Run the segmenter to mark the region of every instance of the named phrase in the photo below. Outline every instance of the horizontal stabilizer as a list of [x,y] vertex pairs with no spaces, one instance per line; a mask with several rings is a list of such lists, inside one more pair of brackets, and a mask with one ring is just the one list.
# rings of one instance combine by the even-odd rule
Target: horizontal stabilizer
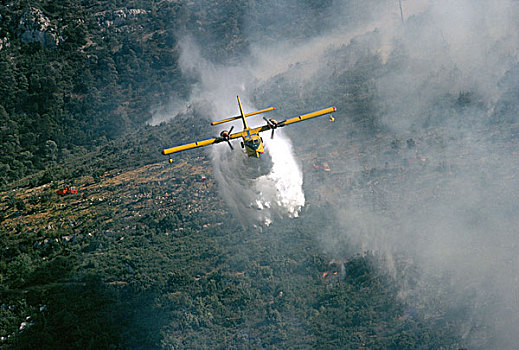
[[[248,117],[263,113],[271,111],[277,109],[274,107],[268,107],[270,108],[263,109],[255,112],[249,113],[244,115],[244,117]],[[242,118],[241,117],[241,115],[237,116],[236,116],[225,119],[219,121],[211,122],[211,125],[216,125],[228,122]]]

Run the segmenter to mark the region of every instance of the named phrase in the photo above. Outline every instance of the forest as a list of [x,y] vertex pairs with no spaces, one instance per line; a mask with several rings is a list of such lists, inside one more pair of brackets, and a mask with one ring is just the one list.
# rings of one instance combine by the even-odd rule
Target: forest
[[[13,349],[463,349],[514,348],[515,335],[509,330],[519,314],[515,264],[517,196],[518,67],[503,39],[484,51],[503,55],[484,62],[508,66],[476,68],[482,79],[473,78],[474,71],[443,58],[455,46],[448,35],[419,37],[431,14],[408,16],[407,31],[389,43],[383,29],[364,30],[364,21],[376,17],[371,6],[387,9],[385,1],[344,2],[342,13],[334,1],[297,0],[287,5],[276,1],[74,0],[10,0],[0,4],[0,348]],[[222,91],[233,97],[240,92],[249,106],[275,106],[288,116],[333,104],[339,109],[333,124],[320,120],[286,130],[303,176],[305,204],[293,218],[275,214],[268,225],[245,223],[225,195],[219,174],[225,160],[204,149],[177,154],[171,166],[160,153],[161,148],[212,136],[208,118],[223,117],[220,104],[233,104],[235,100],[221,101]],[[80,192],[62,197],[56,191],[72,184]],[[355,36],[336,31],[344,27],[354,28]],[[321,41],[334,43],[327,46],[310,46]],[[318,165],[325,162],[332,171],[324,171]]]

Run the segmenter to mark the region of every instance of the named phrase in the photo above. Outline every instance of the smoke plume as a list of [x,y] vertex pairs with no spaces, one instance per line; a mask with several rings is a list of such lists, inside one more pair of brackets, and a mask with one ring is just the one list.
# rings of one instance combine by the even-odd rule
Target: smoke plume
[[[485,2],[481,1],[417,1],[416,12],[410,13],[403,2],[404,24],[400,18],[396,4],[390,13],[381,10],[388,2],[367,2],[373,11],[365,11],[364,26],[359,20],[351,27],[341,26],[328,37],[324,35],[307,41],[327,48],[318,61],[310,59],[304,62],[306,81],[327,80],[326,95],[322,84],[312,87],[311,94],[339,98],[340,118],[348,119],[352,128],[359,119],[370,118],[380,134],[376,137],[369,133],[348,142],[336,138],[336,147],[359,149],[356,154],[329,159],[341,171],[324,181],[322,187],[333,186],[338,194],[325,197],[321,200],[335,209],[335,218],[320,234],[325,249],[333,254],[340,254],[340,246],[346,244],[352,252],[375,251],[386,257],[386,268],[401,285],[401,296],[405,302],[411,304],[425,317],[457,324],[463,341],[472,348],[514,349],[519,340],[514,329],[519,322],[519,261],[517,257],[519,242],[517,135],[517,110],[518,68],[517,4],[512,1]],[[284,76],[287,85],[296,86],[290,78],[297,69],[292,67]],[[339,45],[337,31],[352,39],[343,45]],[[307,84],[300,92],[304,99],[310,98]]]
[[[218,65],[202,58],[196,45],[187,39],[182,42],[182,66],[185,73],[197,77],[190,104],[206,107],[204,116],[211,120],[236,114],[235,94],[242,96],[247,110],[253,110],[254,101],[263,101],[298,112],[312,106],[338,105],[336,127],[323,135],[312,134],[316,147],[329,158],[332,168],[330,175],[311,184],[320,195],[316,202],[331,207],[333,220],[323,220],[323,229],[318,234],[324,250],[332,255],[375,251],[385,256],[385,268],[400,286],[402,300],[414,306],[423,317],[456,325],[460,336],[470,348],[514,349],[519,343],[517,329],[519,310],[519,195],[517,129],[519,108],[518,3],[512,0],[402,1],[402,13],[398,1],[370,0],[366,1],[325,1],[318,13],[301,0],[288,4],[269,1],[244,15],[250,22],[249,55],[234,65]],[[295,216],[306,200],[301,189],[303,176],[287,137],[278,132],[274,141],[265,139],[270,156],[258,162],[221,144],[211,150],[221,194],[239,218],[253,218],[253,223],[267,223],[279,216]],[[297,133],[309,133],[313,126],[303,123]],[[300,145],[311,140],[292,140]]]

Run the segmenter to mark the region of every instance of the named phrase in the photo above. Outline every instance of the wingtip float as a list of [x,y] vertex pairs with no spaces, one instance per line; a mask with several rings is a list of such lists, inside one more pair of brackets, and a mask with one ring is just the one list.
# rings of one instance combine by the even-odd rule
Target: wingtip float
[[238,138],[242,138],[241,147],[245,149],[249,157],[259,157],[264,153],[263,140],[260,135],[261,132],[272,130],[271,137],[273,139],[275,129],[294,123],[326,115],[328,115],[331,122],[335,120],[332,114],[338,109],[334,106],[290,118],[280,121],[263,117],[267,125],[251,128],[249,127],[246,118],[256,115],[276,110],[274,106],[250,113],[244,114],[241,102],[239,96],[236,97],[239,105],[240,115],[235,116],[212,122],[211,125],[217,125],[236,120],[241,119],[243,123],[243,130],[233,133],[234,125],[227,131],[222,131],[219,136],[209,139],[194,142],[169,148],[163,149],[161,154],[170,156],[169,161],[172,164],[171,154],[187,150],[201,147],[223,142],[227,142],[231,149],[234,149],[230,141]]

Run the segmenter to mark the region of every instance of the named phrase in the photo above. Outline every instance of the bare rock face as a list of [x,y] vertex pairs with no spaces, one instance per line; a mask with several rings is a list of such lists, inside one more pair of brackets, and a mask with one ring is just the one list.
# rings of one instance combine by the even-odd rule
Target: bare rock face
[[134,19],[138,17],[147,15],[149,11],[142,9],[128,9],[127,7],[115,10],[108,10],[96,13],[96,17],[97,17],[100,25],[105,28],[118,28],[114,31],[122,32],[120,31],[127,32],[137,29],[127,25],[128,21]]
[[60,41],[56,28],[52,26],[51,22],[40,9],[34,8],[30,8],[24,12],[20,20],[18,28],[20,31],[20,40],[25,43],[39,42],[43,47],[52,48],[59,45]]

